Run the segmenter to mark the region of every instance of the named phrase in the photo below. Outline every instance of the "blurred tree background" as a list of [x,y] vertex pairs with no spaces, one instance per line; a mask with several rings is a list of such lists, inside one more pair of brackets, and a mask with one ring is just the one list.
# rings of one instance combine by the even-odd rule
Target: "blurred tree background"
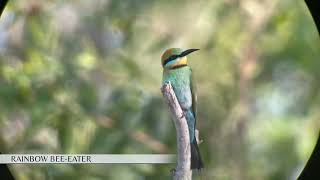
[[[299,0],[210,0],[206,1],[178,0],[173,1],[137,0],[124,1],[110,0],[58,0],[54,1],[36,0],[11,0],[0,21],[0,146],[2,152],[11,153],[176,153],[175,130],[159,89],[161,84],[162,71],[160,56],[166,48],[174,47],[202,49],[188,58],[195,74],[198,93],[198,128],[203,142],[200,146],[206,168],[200,173],[194,173],[194,179],[241,180],[256,180],[265,179],[276,180],[295,179],[301,171],[313,148],[320,125],[318,108],[320,104],[319,38],[315,26],[304,2]],[[17,165],[10,166],[18,180],[66,179],[95,180],[101,179],[116,180],[157,180],[170,179],[170,170],[175,165],[67,165]]]

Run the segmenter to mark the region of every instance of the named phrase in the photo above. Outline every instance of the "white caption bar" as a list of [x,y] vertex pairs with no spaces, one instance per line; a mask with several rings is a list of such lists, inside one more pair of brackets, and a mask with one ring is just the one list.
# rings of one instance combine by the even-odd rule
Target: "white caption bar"
[[0,154],[0,164],[88,164],[92,163],[92,164],[96,163],[129,164],[165,164],[174,163],[175,159],[175,155],[171,154]]

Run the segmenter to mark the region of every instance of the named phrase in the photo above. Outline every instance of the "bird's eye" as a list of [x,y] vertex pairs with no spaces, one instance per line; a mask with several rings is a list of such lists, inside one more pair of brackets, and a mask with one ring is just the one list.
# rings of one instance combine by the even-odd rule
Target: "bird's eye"
[[174,60],[180,56],[177,55],[172,55],[166,59],[163,64],[164,67],[168,62],[169,62]]

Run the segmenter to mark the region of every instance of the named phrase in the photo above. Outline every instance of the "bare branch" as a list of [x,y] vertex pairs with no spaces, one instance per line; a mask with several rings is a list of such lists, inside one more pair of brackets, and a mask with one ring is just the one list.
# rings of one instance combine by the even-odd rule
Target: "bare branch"
[[174,122],[176,130],[177,139],[178,147],[178,159],[177,166],[174,173],[174,180],[191,180],[192,178],[191,163],[191,154],[190,145],[189,134],[188,125],[184,114],[174,92],[170,82],[163,84],[161,90],[165,100],[168,105],[171,112],[172,118]]

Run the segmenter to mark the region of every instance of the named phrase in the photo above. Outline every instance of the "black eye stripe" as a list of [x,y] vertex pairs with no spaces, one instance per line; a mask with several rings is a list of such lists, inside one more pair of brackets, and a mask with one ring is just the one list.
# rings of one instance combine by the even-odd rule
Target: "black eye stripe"
[[182,56],[180,55],[172,55],[166,59],[163,64],[163,66],[164,66],[171,61],[175,60],[177,58]]

